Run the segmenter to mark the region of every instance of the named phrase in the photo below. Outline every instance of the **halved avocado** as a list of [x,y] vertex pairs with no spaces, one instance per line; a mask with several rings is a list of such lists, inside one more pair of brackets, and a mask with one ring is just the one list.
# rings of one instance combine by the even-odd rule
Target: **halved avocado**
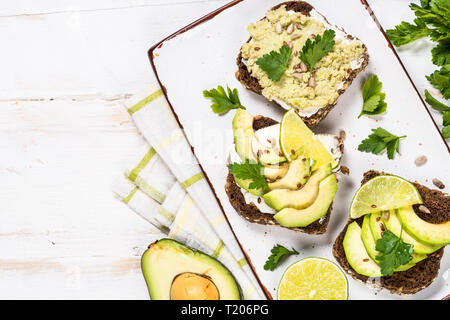
[[406,231],[404,227],[402,231],[402,224],[398,218],[397,214],[397,210],[390,210],[388,219],[386,220],[383,214],[383,221],[387,229],[394,233],[398,238],[401,232],[401,239],[406,243],[413,245],[413,251],[421,256],[425,258],[427,254],[431,253],[437,250],[442,246],[436,245],[427,244],[417,240]]
[[[364,218],[361,231],[361,239],[369,255],[373,261],[377,263],[376,257],[381,253],[376,250],[376,241],[373,236],[370,226],[370,216],[365,214]],[[408,264],[399,266],[395,271],[405,271],[413,267],[418,262],[426,258],[426,255],[413,254],[413,258]]]
[[318,194],[314,202],[308,207],[302,210],[292,209],[294,208],[287,208],[283,209],[276,214],[274,218],[279,224],[285,227],[304,227],[321,218],[326,215],[337,191],[337,181],[334,174],[331,174],[321,182],[320,182]]
[[180,299],[191,300],[211,300],[215,299],[226,300],[241,300],[241,291],[239,286],[231,272],[222,264],[217,260],[206,254],[188,247],[172,239],[162,239],[152,244],[151,244],[142,257],[142,270],[152,300],[176,300]]
[[290,163],[289,168],[285,176],[278,180],[274,182],[268,184],[269,190],[280,189],[284,189],[297,190],[306,183],[310,175],[310,163],[309,159],[305,158],[300,158],[295,160]]
[[278,189],[273,190],[265,194],[263,198],[266,204],[278,211],[286,208],[303,209],[311,205],[315,200],[319,192],[319,183],[332,173],[331,164],[327,164],[316,170],[300,190]]
[[253,129],[253,115],[242,109],[238,109],[232,122],[234,138],[237,153],[243,162],[247,160],[253,162],[259,161],[264,164],[268,164],[281,163],[286,161],[285,157],[280,155],[275,149],[266,147],[260,143]]
[[370,277],[380,277],[382,276],[380,267],[369,255],[367,251],[361,238],[361,229],[356,221],[348,225],[346,233],[343,242],[343,246],[347,260],[353,269],[358,273],[365,276]]
[[413,207],[407,207],[398,209],[397,214],[399,219],[406,230],[413,236],[422,242],[428,243],[428,244],[441,246],[446,245],[450,243],[450,220],[444,223],[438,224],[429,223],[423,220],[415,213]]

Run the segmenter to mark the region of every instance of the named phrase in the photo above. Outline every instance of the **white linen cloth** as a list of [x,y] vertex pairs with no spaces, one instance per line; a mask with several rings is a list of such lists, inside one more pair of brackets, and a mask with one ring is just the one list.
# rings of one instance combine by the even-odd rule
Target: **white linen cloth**
[[139,215],[174,239],[183,243],[190,247],[200,250],[216,258],[226,266],[233,274],[241,287],[244,299],[264,299],[265,296],[231,230],[218,203],[195,158],[182,130],[179,126],[159,85],[153,84],[140,94],[133,96],[125,105],[147,143],[136,162],[125,169],[125,174],[112,189],[118,197]]

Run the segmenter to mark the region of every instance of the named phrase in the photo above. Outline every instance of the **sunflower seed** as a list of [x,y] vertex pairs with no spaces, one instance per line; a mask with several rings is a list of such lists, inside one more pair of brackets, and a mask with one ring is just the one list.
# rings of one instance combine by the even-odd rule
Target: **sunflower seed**
[[294,34],[291,36],[291,40],[294,40],[300,37],[300,35],[298,34]]
[[443,182],[436,178],[435,177],[432,181],[434,185],[440,189],[444,189],[445,188],[445,184],[444,186]]
[[428,214],[430,214],[431,213],[429,209],[425,206],[423,205],[421,205],[417,208],[422,212]]
[[277,22],[276,27],[276,29],[275,29],[278,34],[281,34],[282,32],[282,26],[280,22]]
[[301,72],[306,72],[308,69],[307,65],[302,61],[300,64],[300,69],[303,71]]
[[423,155],[416,158],[414,162],[416,166],[420,166],[424,165],[427,161],[427,157]]
[[287,28],[287,33],[290,34],[292,33],[294,29],[294,25],[292,24],[290,24]]
[[315,79],[314,77],[310,77],[310,78],[308,82],[308,86],[312,88],[314,88],[316,84]]
[[[301,81],[302,79],[303,81],[303,76],[302,74],[298,72],[294,72],[292,75],[293,77]],[[297,69],[296,71],[298,71]]]

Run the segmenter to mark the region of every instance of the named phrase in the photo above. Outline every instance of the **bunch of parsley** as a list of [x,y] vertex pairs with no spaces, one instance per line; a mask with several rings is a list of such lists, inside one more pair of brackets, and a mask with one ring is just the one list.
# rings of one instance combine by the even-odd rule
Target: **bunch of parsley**
[[[435,47],[431,50],[433,63],[440,68],[428,76],[426,76],[431,85],[440,91],[445,99],[450,99],[450,0],[421,0],[419,5],[411,3],[410,8],[414,11],[416,18],[412,23],[406,22],[402,22],[393,29],[386,30],[389,38],[395,46],[401,46],[425,37],[429,37],[432,41],[437,43]],[[450,138],[450,124],[448,121],[450,114],[443,112],[444,124],[443,134],[446,139]],[[430,104],[431,98],[425,99],[434,109],[439,110],[435,108],[435,100]],[[426,95],[430,96],[426,90]]]

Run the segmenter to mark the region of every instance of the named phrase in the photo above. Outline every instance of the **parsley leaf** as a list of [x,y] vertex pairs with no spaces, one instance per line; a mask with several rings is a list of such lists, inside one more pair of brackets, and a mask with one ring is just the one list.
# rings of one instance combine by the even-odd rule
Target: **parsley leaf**
[[363,105],[362,110],[358,118],[359,118],[363,115],[377,115],[381,114],[385,112],[387,108],[387,104],[384,100],[385,98],[385,94],[381,92],[382,84],[378,79],[377,75],[373,75],[364,83],[362,91],[363,99]]
[[407,264],[412,258],[413,249],[413,245],[404,242],[391,231],[388,230],[383,233],[382,238],[377,240],[376,245],[376,250],[382,253],[375,257],[381,268],[381,273],[386,276],[393,274],[394,270],[403,265]]
[[299,52],[299,57],[303,62],[309,66],[310,71],[314,68],[315,64],[326,55],[334,49],[335,43],[334,39],[335,35],[335,31],[330,29],[324,32],[322,36],[318,35],[315,37],[314,42],[308,38],[300,53]]
[[443,115],[443,126],[442,133],[445,139],[449,139],[450,137],[450,111],[445,111]]
[[273,271],[282,260],[290,255],[299,254],[294,248],[290,250],[278,244],[271,249],[271,254],[266,261],[264,265],[264,269],[267,270]]
[[268,184],[263,174],[264,170],[264,166],[259,163],[250,163],[248,160],[244,163],[234,163],[229,166],[229,171],[233,174],[235,178],[246,180],[253,180],[249,185],[249,189],[260,189],[265,190],[268,188]]
[[432,96],[428,91],[429,90],[425,90],[425,99],[428,104],[434,109],[438,111],[443,112],[450,111],[450,107],[442,103]]
[[292,49],[287,45],[283,45],[278,52],[272,51],[268,54],[262,55],[264,56],[260,58],[255,62],[260,68],[268,74],[268,76],[272,81],[277,82],[281,79],[287,69],[289,61],[291,57],[292,53]]
[[450,64],[448,64],[443,66],[440,70],[437,70],[428,76],[425,76],[428,80],[436,89],[440,90],[445,99],[450,99]]
[[223,87],[219,85],[217,89],[205,90],[203,92],[204,97],[212,99],[215,102],[211,106],[213,112],[218,113],[223,113],[227,112],[232,109],[240,108],[245,109],[241,104],[238,95],[237,89],[232,90],[227,86],[227,94]]
[[384,129],[380,127],[377,128],[372,130],[373,133],[369,135],[366,139],[362,141],[358,148],[359,151],[371,153],[375,154],[379,154],[386,149],[388,158],[392,160],[394,157],[395,152],[399,153],[399,145],[400,139],[407,136],[396,136],[390,133]]
[[431,52],[432,54],[432,61],[435,65],[440,66],[447,65],[445,64],[450,64],[450,39],[446,39],[438,43],[438,45],[433,48]]
[[413,24],[406,22],[402,22],[393,29],[385,30],[388,37],[396,47],[401,46],[430,35],[431,31],[423,21],[419,19],[415,19]]

